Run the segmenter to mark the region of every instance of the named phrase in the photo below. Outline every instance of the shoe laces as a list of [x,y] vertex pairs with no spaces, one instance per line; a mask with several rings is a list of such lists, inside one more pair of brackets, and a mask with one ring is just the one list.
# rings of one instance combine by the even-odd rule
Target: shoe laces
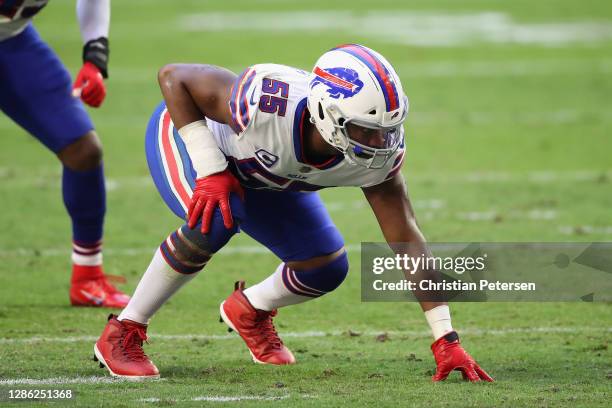
[[272,317],[276,316],[277,313],[276,308],[270,312],[264,311],[258,311],[257,316],[255,320],[255,325],[259,331],[261,335],[265,338],[268,344],[275,348],[280,348],[283,344],[281,339],[280,339],[272,321]]
[[122,276],[105,274],[100,280],[103,287],[104,291],[112,295],[118,293],[119,291],[115,286],[110,283],[111,282],[122,283],[126,283],[126,279]]
[[147,342],[148,338],[144,328],[131,326],[125,328],[122,334],[122,349],[125,356],[134,361],[139,361],[146,360],[147,357],[142,348],[143,342]]

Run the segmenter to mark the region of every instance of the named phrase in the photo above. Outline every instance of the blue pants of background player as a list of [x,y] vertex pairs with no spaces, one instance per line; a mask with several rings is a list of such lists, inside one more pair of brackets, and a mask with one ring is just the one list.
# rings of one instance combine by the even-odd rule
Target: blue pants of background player
[[82,103],[71,95],[71,79],[69,74],[53,51],[42,41],[34,28],[30,25],[21,34],[0,42],[0,108],[13,120],[35,137],[49,149],[56,153],[94,128]]
[[[53,152],[59,155],[64,163],[62,186],[64,202],[72,220],[73,232],[73,240],[83,247],[99,247],[102,234],[102,229],[105,210],[105,192],[103,171],[99,144],[94,144],[93,148],[81,149],[71,157],[62,157],[63,150],[79,141],[86,135],[93,131],[94,127],[81,101],[71,96],[71,79],[68,72],[54,52],[42,40],[31,24],[24,31],[13,37],[0,42],[0,109],[13,120]],[[79,164],[72,166],[67,160]]]
[[[265,190],[257,190],[245,188],[245,198],[244,203],[235,196],[230,197],[233,217],[239,221],[240,229],[268,248],[284,262],[307,260],[316,257],[333,253],[344,247],[343,239],[335,226],[317,193],[311,192],[306,193]],[[184,219],[194,183],[195,174],[181,138],[171,122],[169,114],[162,103],[152,115],[146,133],[146,155],[152,177],[160,194],[170,209],[179,217]],[[237,230],[225,230],[219,210],[217,208],[211,227],[210,235],[214,253],[221,248]]]

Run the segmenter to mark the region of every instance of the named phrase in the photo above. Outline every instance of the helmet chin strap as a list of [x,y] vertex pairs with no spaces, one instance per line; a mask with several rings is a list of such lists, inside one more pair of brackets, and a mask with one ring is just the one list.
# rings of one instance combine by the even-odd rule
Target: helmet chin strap
[[322,145],[317,143],[318,146],[330,147],[334,150],[332,153],[331,149],[323,152],[317,152],[323,154],[327,154],[331,155],[340,153],[347,157],[346,152],[339,147],[334,145],[328,141],[325,137],[323,137],[322,132],[318,127],[315,120],[311,116],[309,119],[310,124],[312,124],[317,133],[319,138],[323,141]]

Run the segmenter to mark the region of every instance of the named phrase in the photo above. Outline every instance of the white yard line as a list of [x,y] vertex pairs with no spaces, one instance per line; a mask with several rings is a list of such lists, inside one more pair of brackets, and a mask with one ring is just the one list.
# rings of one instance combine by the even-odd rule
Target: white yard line
[[0,379],[0,385],[55,385],[78,384],[105,384],[126,381],[124,380],[118,379],[111,377],[103,377],[91,376],[85,377],[78,376],[74,377],[56,377],[40,379],[28,378]]
[[287,32],[319,32],[333,31],[374,38],[383,41],[421,47],[448,47],[467,46],[485,43],[496,44],[529,44],[552,47],[575,43],[594,44],[612,40],[612,25],[609,20],[582,20],[566,22],[517,22],[507,13],[492,11],[468,13],[448,13],[432,11],[411,11],[397,10],[352,12],[348,11],[316,10],[284,12],[217,12],[183,15],[177,19],[176,28],[183,31],[212,31]]
[[[461,330],[462,334],[473,336],[480,336],[493,335],[500,336],[512,334],[557,333],[585,333],[612,332],[612,327],[530,327],[528,328],[488,329],[476,328],[465,328]],[[37,336],[24,338],[0,338],[0,344],[25,344],[48,343],[66,343],[95,342],[98,338],[94,336],[50,337]],[[200,340],[221,341],[238,339],[237,335],[233,334],[216,335],[194,334],[161,334],[149,333],[150,342],[161,341],[187,341]],[[282,338],[296,338],[301,339],[326,337],[330,336],[335,337],[346,335],[346,331],[307,331],[303,332],[280,332]],[[426,337],[431,335],[430,330],[400,331],[387,331],[383,330],[357,332],[364,336],[375,336],[385,333],[391,336],[403,336]]]
[[[241,396],[201,396],[185,399],[161,398],[155,398],[155,397],[139,399],[138,401],[155,403],[160,402],[168,402],[172,403],[181,402],[235,402],[256,400],[257,401],[270,401],[287,399],[291,395],[273,396],[239,395]],[[312,398],[312,396],[303,396],[303,398]]]

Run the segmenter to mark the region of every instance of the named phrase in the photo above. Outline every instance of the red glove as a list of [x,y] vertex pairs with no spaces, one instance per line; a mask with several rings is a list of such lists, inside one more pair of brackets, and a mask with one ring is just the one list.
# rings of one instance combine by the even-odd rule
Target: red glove
[[196,185],[192,195],[188,210],[188,225],[192,230],[196,225],[201,217],[202,220],[201,231],[204,235],[209,232],[212,218],[215,208],[219,206],[223,218],[224,226],[228,229],[233,227],[233,219],[229,201],[230,193],[237,193],[243,201],[244,199],[244,192],[239,182],[229,170],[225,169],[224,171],[201,178],[196,179]]
[[454,331],[442,337],[432,344],[431,347],[437,366],[436,372],[432,379],[435,382],[445,380],[451,371],[456,370],[461,372],[464,380],[475,382],[482,380],[493,382],[493,378],[488,375],[461,346],[459,340],[458,334]]
[[87,104],[93,107],[99,107],[102,103],[106,95],[106,90],[102,75],[97,66],[90,62],[85,62],[78,74],[74,83],[72,92],[74,97],[79,97]]

